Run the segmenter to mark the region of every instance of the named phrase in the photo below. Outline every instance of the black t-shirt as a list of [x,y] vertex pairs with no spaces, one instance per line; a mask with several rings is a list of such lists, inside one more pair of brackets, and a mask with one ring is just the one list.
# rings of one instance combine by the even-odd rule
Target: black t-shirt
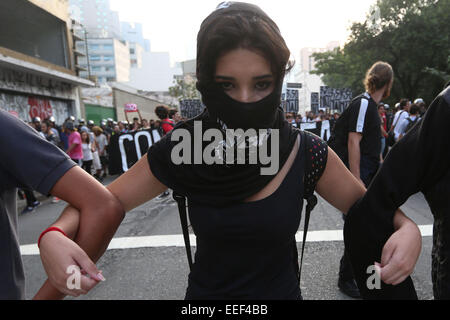
[[350,132],[362,133],[362,139],[360,143],[360,150],[361,156],[379,162],[381,146],[381,121],[376,103],[367,92],[353,99],[347,108],[336,122],[334,132],[329,144],[342,160],[348,165],[348,137]]
[[[364,297],[378,299],[406,299],[412,290],[403,291],[400,286],[387,286],[380,290],[368,290],[366,285],[367,277],[367,267],[379,260],[384,244],[394,231],[393,220],[396,210],[402,206],[411,195],[421,192],[425,195],[426,199],[435,218],[433,252],[433,281],[435,298],[450,299],[450,234],[449,230],[450,204],[450,134],[448,128],[448,122],[450,118],[450,86],[440,94],[432,103],[422,120],[391,149],[381,168],[372,182],[363,198],[354,205],[347,215],[344,229],[345,245],[352,263],[354,274],[360,286]],[[400,292],[395,292],[397,287]]]
[[24,274],[20,251],[17,227],[17,214],[16,201],[17,187],[25,187],[36,190],[43,194],[48,194],[55,184],[75,163],[57,147],[44,139],[33,129],[20,120],[0,109],[0,147],[2,155],[0,159],[0,300],[9,299],[24,299]]

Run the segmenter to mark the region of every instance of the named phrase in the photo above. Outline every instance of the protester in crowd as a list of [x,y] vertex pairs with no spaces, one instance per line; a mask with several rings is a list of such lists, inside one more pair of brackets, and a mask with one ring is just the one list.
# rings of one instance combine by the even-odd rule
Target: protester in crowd
[[288,123],[293,124],[294,117],[293,119],[292,113],[288,112],[286,113],[285,114],[285,118]]
[[163,135],[165,135],[171,131],[172,130],[173,130],[175,124],[173,120],[169,118],[169,111],[168,107],[160,105],[155,108],[155,114],[159,117]]
[[76,128],[78,132],[81,132],[82,128],[86,126],[85,120],[86,119],[82,118],[78,120],[78,124]]
[[25,201],[26,199],[26,204],[25,208],[21,211],[21,214],[26,214],[32,212],[41,204],[37,199],[32,189],[25,187],[22,186],[21,189],[24,195]]
[[74,126],[74,122],[68,121],[65,125],[66,133],[69,135],[68,140],[68,144],[69,146],[66,152],[73,161],[81,167],[82,165],[83,153],[81,136],[80,136],[79,132],[77,132]]
[[300,125],[302,121],[302,118],[300,114],[296,114],[295,117],[295,121],[297,129],[298,128],[300,128]]
[[315,122],[315,116],[313,112],[311,110],[310,113],[309,111],[305,117],[304,117],[302,122],[305,123],[311,123]]
[[[86,223],[91,223],[90,218],[94,216],[102,220],[96,227],[96,232],[106,233],[103,223],[109,224],[123,212],[120,204],[110,192],[73,163],[61,150],[42,138],[38,133],[20,120],[0,109],[0,146],[6,151],[0,158],[0,213],[2,220],[0,227],[0,300],[25,299],[25,276],[18,238],[18,229],[20,222],[17,217],[16,204],[17,187],[24,187],[30,190],[35,190],[45,195],[50,194],[61,198],[75,207],[86,215],[86,220],[78,221],[82,226]],[[84,269],[89,275],[81,275],[81,283],[84,288],[92,288],[102,279],[101,274],[94,265]],[[73,211],[68,207],[61,218],[68,220],[78,219],[79,215],[78,211]],[[80,233],[66,227],[65,232],[70,237],[79,239]],[[56,233],[62,237],[63,235],[58,232],[46,230],[50,233]],[[86,292],[79,289],[78,294]],[[87,259],[86,255],[80,259]],[[121,217],[116,223],[120,223]]]
[[37,131],[42,138],[45,138],[45,136],[41,131],[41,118],[39,117],[34,117],[29,125]]
[[[392,67],[388,64],[384,62],[377,62],[367,71],[364,83],[366,92],[353,99],[336,123],[333,135],[329,141],[329,145],[337,154],[358,181],[367,188],[377,171],[380,163],[381,137],[381,122],[377,107],[381,100],[389,97],[393,82],[394,77]],[[340,263],[338,286],[341,291],[352,297],[359,297],[359,291],[353,276],[351,265],[345,250]]]
[[[224,3],[202,23],[198,37],[197,62],[197,86],[207,109],[194,120],[202,122],[203,130],[231,128],[254,128],[273,132],[266,137],[276,144],[280,157],[280,167],[271,175],[261,174],[262,164],[248,165],[231,164],[210,166],[205,164],[177,166],[171,159],[174,135],[186,131],[193,135],[194,119],[181,124],[152,146],[146,156],[108,187],[127,211],[155,197],[169,187],[188,197],[190,221],[197,235],[196,259],[188,279],[186,299],[301,299],[295,237],[300,221],[303,192],[313,191],[317,181],[317,193],[344,213],[364,194],[365,189],[345,167],[333,151],[329,150],[320,138],[295,129],[286,122],[280,105],[282,85],[286,70],[290,69],[289,61],[290,53],[275,23],[258,6],[242,3]],[[43,238],[41,253],[46,271],[57,288],[65,285],[67,276],[56,271],[67,269],[67,261],[73,263],[81,249],[74,242],[51,232]],[[393,261],[406,259],[413,266],[418,258],[416,247],[420,244],[420,231],[399,209],[395,217],[394,244]],[[94,261],[98,258],[108,236],[96,229],[96,218],[93,214],[88,225],[77,227],[75,222],[57,222],[61,228],[76,228]],[[307,156],[318,171],[307,170],[304,163]],[[111,225],[108,234],[114,233],[118,226],[99,220],[104,225]],[[386,264],[397,272],[403,266]],[[38,297],[50,297],[48,292]],[[409,276],[400,271],[402,277]],[[85,219],[81,212],[80,221]]]
[[81,137],[82,145],[81,143],[83,154],[82,163],[82,167],[88,174],[92,175],[93,153],[95,150],[95,145],[93,144],[87,131],[82,131],[81,133]]
[[386,138],[388,137],[387,130],[387,120],[385,110],[385,105],[381,102],[378,107],[379,114],[381,121],[381,142],[380,159],[380,163],[382,163],[384,159],[384,153],[386,146]]
[[423,117],[427,110],[426,104],[422,98],[416,98],[418,99],[414,100],[414,104],[418,105],[419,109],[419,117]]
[[[358,284],[363,296],[368,299],[399,299],[410,296],[415,298],[416,294],[413,285],[405,286],[398,286],[396,281],[389,279],[383,282],[381,290],[368,290],[366,272],[368,265],[381,259],[381,263],[388,257],[380,254],[385,240],[393,231],[392,218],[395,209],[403,205],[410,196],[419,192],[423,193],[434,217],[432,259],[432,274],[433,290],[435,299],[450,299],[450,199],[449,195],[450,185],[450,157],[448,121],[450,117],[450,81],[442,93],[440,93],[432,103],[422,120],[416,125],[391,149],[380,170],[365,195],[349,212],[344,227],[344,237],[346,246],[353,265]],[[410,109],[417,109],[413,104]]]
[[118,124],[120,133],[128,133],[129,129],[128,131],[128,122],[126,121],[119,121]]
[[390,129],[394,131],[395,137],[395,141],[397,142],[400,136],[399,124],[403,122],[409,115],[410,101],[407,99],[402,99],[400,102],[399,110],[395,115],[393,122],[393,127]]
[[409,131],[410,131],[415,124],[421,119],[419,114],[420,110],[419,106],[415,104],[412,104],[409,109],[409,117],[408,117],[400,123],[398,124],[399,140]]
[[67,120],[66,120],[61,127],[60,140],[61,140],[60,147],[63,151],[67,152],[67,151],[69,147],[69,138],[70,134],[66,128]]
[[176,111],[173,115],[173,118],[172,118],[175,123],[176,124],[182,121],[182,118],[179,112],[178,111],[177,109]]
[[52,117],[48,118],[47,125],[50,127],[54,134],[57,140],[59,141],[58,144],[61,148],[61,136],[60,138],[61,131],[61,127],[56,124],[56,120],[54,116],[50,116]]
[[119,125],[117,124],[115,125],[114,125],[113,129],[112,136],[115,135],[120,135],[122,133]]
[[155,129],[155,120],[151,119],[150,122],[150,127],[152,130]]
[[[102,128],[98,127],[94,127],[93,130],[98,149],[98,153],[100,158],[101,168],[100,172],[97,172],[97,175],[102,178],[104,178],[107,176],[108,156],[107,152],[108,140],[103,131]],[[103,175],[101,175],[101,171],[103,171]]]
[[45,139],[56,146],[59,146],[60,143],[59,138],[52,129],[50,124],[49,121],[43,121],[41,125],[41,131],[44,136]]
[[147,119],[143,119],[142,121],[142,125],[141,129],[145,130],[149,130],[150,128],[150,127],[149,123]]
[[133,119],[133,123],[130,124],[130,131],[138,131],[141,127],[141,125],[139,121],[140,121],[139,118],[135,117]]

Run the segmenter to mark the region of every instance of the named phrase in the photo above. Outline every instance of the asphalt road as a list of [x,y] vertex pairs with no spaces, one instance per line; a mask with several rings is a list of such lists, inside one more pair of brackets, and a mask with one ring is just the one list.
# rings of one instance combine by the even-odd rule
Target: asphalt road
[[[100,284],[87,295],[77,298],[91,300],[101,299],[108,300],[148,299],[153,300],[179,300],[184,298],[189,270],[184,246],[153,247],[133,248],[108,250],[97,264],[108,281]],[[343,241],[320,241],[318,242],[308,242],[306,246],[301,286],[303,295],[306,300],[351,300],[337,289],[339,261],[343,251]],[[176,203],[169,197],[162,200],[155,199],[128,213],[116,234],[115,238],[182,234]],[[21,245],[35,244],[41,231],[48,227],[58,216],[64,207],[65,203],[52,204],[48,199],[32,213],[19,217],[19,233]],[[412,276],[420,299],[433,299],[431,279],[431,254],[432,240],[430,236],[424,236],[421,256]],[[312,213],[309,231],[335,230],[341,230],[343,226],[341,214],[322,199],[319,199],[319,204]],[[26,298],[30,300],[47,278],[38,255],[23,255],[26,278]],[[422,194],[417,194],[410,198],[401,209],[419,225],[432,225],[433,219],[430,210]],[[298,248],[301,251],[301,243],[297,242]],[[304,227],[301,221],[300,230]]]

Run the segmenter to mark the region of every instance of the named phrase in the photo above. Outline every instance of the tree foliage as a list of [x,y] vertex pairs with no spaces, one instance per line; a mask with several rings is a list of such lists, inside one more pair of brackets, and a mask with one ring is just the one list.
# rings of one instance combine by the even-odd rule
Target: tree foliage
[[348,87],[357,95],[364,90],[363,81],[366,71],[377,61],[384,61],[390,63],[395,73],[395,79],[391,97],[387,102],[394,103],[403,97],[411,99],[422,97],[428,104],[441,91],[446,81],[450,80],[450,0],[378,0],[375,6],[371,7],[365,21],[361,23],[353,23],[350,28],[351,33],[345,46],[328,52],[313,54],[316,61],[316,74],[322,75],[322,79],[326,85],[337,88]]
[[175,85],[169,88],[169,95],[179,100],[190,99],[199,99],[200,97],[199,93],[196,88],[195,81],[187,81],[183,79],[177,79]]

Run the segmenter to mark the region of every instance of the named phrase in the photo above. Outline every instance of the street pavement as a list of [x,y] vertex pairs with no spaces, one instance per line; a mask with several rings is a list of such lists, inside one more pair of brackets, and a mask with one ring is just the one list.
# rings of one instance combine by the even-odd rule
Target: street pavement
[[[176,203],[169,197],[162,199],[154,199],[128,213],[115,236],[122,249],[109,249],[100,260],[97,265],[106,278],[106,282],[101,283],[87,295],[75,298],[79,300],[142,300],[180,300],[184,298],[189,270]],[[326,230],[342,230],[343,222],[341,214],[321,198],[316,208],[312,213],[309,228],[309,234],[315,234],[317,239],[306,243],[301,286],[304,300],[352,300],[337,289],[339,261],[343,251],[343,241],[323,238]],[[31,299],[47,278],[36,249],[30,250],[28,245],[35,245],[40,233],[55,221],[65,206],[64,202],[53,204],[48,198],[33,212],[19,217],[19,233],[26,278],[26,298]],[[423,300],[433,299],[431,279],[431,257],[432,239],[428,233],[423,239],[423,248],[416,268],[412,276],[419,298]],[[416,194],[409,199],[402,208],[405,213],[419,225],[430,226],[433,222],[432,214],[422,194]],[[147,245],[144,240],[141,245],[131,245],[130,239],[123,241],[124,237],[135,239],[139,243],[140,239],[154,240],[156,236],[169,236],[178,234],[178,241],[166,240],[172,237],[163,237],[162,243]],[[109,177],[104,183],[109,183],[115,177]],[[296,243],[300,252],[301,240]],[[299,231],[303,228],[302,220]]]

